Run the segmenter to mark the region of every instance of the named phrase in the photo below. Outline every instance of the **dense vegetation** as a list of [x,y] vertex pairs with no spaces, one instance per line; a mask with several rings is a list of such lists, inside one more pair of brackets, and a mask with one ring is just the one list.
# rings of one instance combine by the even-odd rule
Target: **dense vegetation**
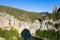
[[46,38],[50,40],[60,40],[60,31],[53,31],[55,30],[51,31],[53,30],[48,30],[42,31],[38,29],[36,32],[36,35],[42,38]]
[[23,40],[23,38],[19,38],[19,34],[17,30],[15,28],[11,28],[11,30],[7,31],[9,30],[2,30],[0,27],[0,37],[5,39],[6,40]]
[[30,12],[19,9],[6,6],[4,6],[0,5],[0,12],[6,12],[8,14],[12,15],[16,18],[20,20],[27,21],[32,21],[37,19],[41,19],[43,16],[41,14],[34,12]]

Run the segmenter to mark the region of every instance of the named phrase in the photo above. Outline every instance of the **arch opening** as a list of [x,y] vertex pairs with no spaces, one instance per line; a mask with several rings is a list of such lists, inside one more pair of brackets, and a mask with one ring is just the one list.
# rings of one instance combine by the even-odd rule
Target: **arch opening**
[[29,30],[28,29],[24,29],[21,33],[21,37],[25,38],[23,39],[25,40],[29,39],[31,36],[31,34]]

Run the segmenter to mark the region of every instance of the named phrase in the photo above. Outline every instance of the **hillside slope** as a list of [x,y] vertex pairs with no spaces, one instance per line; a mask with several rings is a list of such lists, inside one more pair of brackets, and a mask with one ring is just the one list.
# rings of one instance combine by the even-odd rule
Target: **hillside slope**
[[4,6],[0,5],[0,12],[6,12],[6,13],[11,15],[20,20],[25,21],[33,21],[37,19],[41,19],[43,16],[41,14],[33,12],[30,12],[19,9],[6,6]]

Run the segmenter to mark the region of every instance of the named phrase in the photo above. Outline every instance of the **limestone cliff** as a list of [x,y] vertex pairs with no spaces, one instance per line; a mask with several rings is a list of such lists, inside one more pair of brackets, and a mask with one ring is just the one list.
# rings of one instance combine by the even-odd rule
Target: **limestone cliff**
[[26,29],[30,30],[31,34],[34,34],[36,31],[40,26],[40,22],[37,20],[36,19],[33,23],[29,21],[30,22],[26,21],[28,22],[24,21],[21,21],[15,18],[15,17],[5,13],[4,11],[4,13],[0,12],[0,28],[2,28],[4,30],[9,30],[13,27],[17,29],[20,34],[22,31],[22,30]]
[[[22,30],[26,29],[30,30],[31,34],[34,35],[36,31],[36,30],[40,29],[41,30],[56,30],[56,28],[50,23],[48,21],[52,22],[53,24],[57,23],[55,20],[55,22],[52,20],[48,20],[50,19],[40,21],[38,20],[32,21],[34,22],[28,21],[22,21],[17,19],[13,16],[8,14],[5,12],[0,12],[0,28],[2,28],[4,30],[9,30],[13,27],[17,29],[20,34],[22,31]],[[29,18],[28,17],[28,19],[29,19]]]

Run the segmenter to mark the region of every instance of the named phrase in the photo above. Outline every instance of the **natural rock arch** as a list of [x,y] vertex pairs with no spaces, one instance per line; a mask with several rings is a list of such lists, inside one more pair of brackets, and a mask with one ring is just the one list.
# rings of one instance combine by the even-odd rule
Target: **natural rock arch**
[[25,40],[29,39],[31,36],[31,34],[29,30],[28,29],[24,29],[21,33],[21,37],[25,38],[23,39]]

